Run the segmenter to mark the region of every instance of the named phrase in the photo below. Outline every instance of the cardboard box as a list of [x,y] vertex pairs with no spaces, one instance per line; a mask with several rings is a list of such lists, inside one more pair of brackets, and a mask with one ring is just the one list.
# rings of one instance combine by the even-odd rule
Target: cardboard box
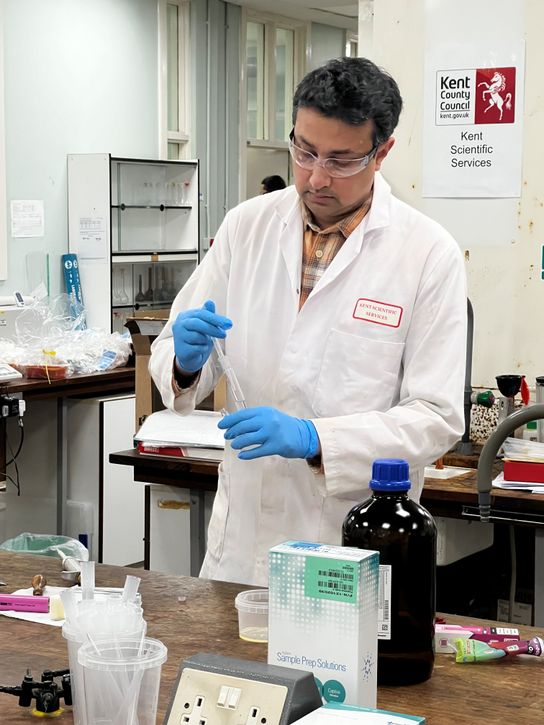
[[376,707],[377,683],[377,640],[378,618],[379,554],[375,551],[297,541],[289,541],[272,548],[269,553],[269,634],[268,663],[313,671],[324,701],[369,707]]
[[336,704],[327,704],[296,721],[292,725],[338,725],[342,723],[346,725],[422,725],[426,722],[425,717],[421,717],[373,708],[345,706]]
[[169,316],[169,310],[143,310],[127,320],[125,325],[131,334],[132,342],[135,354],[135,432],[139,429],[145,417],[153,412],[164,408],[160,395],[150,375],[148,368],[151,351],[151,344],[164,328]]

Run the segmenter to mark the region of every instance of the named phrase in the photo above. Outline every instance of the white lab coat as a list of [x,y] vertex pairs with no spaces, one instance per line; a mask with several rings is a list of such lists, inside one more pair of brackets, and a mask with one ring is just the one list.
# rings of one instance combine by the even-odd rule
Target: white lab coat
[[270,546],[291,538],[339,545],[343,519],[352,506],[367,498],[373,459],[396,456],[410,461],[413,497],[418,500],[423,482],[422,468],[447,451],[464,431],[463,402],[466,334],[466,286],[462,256],[456,243],[441,226],[394,197],[380,173],[376,174],[372,206],[364,221],[345,242],[299,312],[303,222],[295,187],[249,199],[228,213],[217,234],[212,248],[174,301],[169,322],[152,347],[150,369],[167,406],[185,414],[214,387],[217,377],[211,358],[204,367],[198,384],[175,399],[171,384],[173,357],[171,324],[180,311],[201,306],[208,299],[215,300],[217,311],[233,320],[224,348],[236,371],[249,407],[268,404],[294,416],[312,419],[320,437],[324,475],[311,468],[306,461],[275,456],[241,462],[227,443],[208,533],[208,549],[200,576],[257,585],[267,583],[267,556]]

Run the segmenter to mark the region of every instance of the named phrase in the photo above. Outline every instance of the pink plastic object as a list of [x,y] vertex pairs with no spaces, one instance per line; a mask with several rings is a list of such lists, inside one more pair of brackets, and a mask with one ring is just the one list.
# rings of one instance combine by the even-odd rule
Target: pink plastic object
[[49,612],[49,597],[45,596],[12,595],[6,594],[0,594],[0,610],[24,611],[26,612],[45,613]]

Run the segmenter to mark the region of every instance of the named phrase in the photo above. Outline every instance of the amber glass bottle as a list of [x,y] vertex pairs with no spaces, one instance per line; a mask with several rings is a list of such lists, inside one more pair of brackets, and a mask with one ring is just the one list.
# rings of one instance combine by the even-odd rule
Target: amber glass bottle
[[355,507],[348,513],[343,526],[343,545],[374,550],[380,552],[380,573],[378,637],[378,685],[406,685],[421,682],[431,677],[434,661],[434,633],[436,566],[436,526],[429,512],[407,497],[410,486],[408,462],[400,459],[381,459],[375,461],[369,486],[372,491],[371,497]]

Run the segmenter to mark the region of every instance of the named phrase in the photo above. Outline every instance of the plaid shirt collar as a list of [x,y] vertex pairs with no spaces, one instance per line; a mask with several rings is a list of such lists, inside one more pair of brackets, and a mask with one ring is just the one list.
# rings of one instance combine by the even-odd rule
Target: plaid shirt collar
[[310,229],[314,232],[324,234],[341,233],[345,240],[349,237],[361,222],[370,208],[370,204],[367,200],[356,210],[342,219],[338,222],[324,229],[320,229],[315,222],[311,212],[301,199],[300,204],[304,229]]

